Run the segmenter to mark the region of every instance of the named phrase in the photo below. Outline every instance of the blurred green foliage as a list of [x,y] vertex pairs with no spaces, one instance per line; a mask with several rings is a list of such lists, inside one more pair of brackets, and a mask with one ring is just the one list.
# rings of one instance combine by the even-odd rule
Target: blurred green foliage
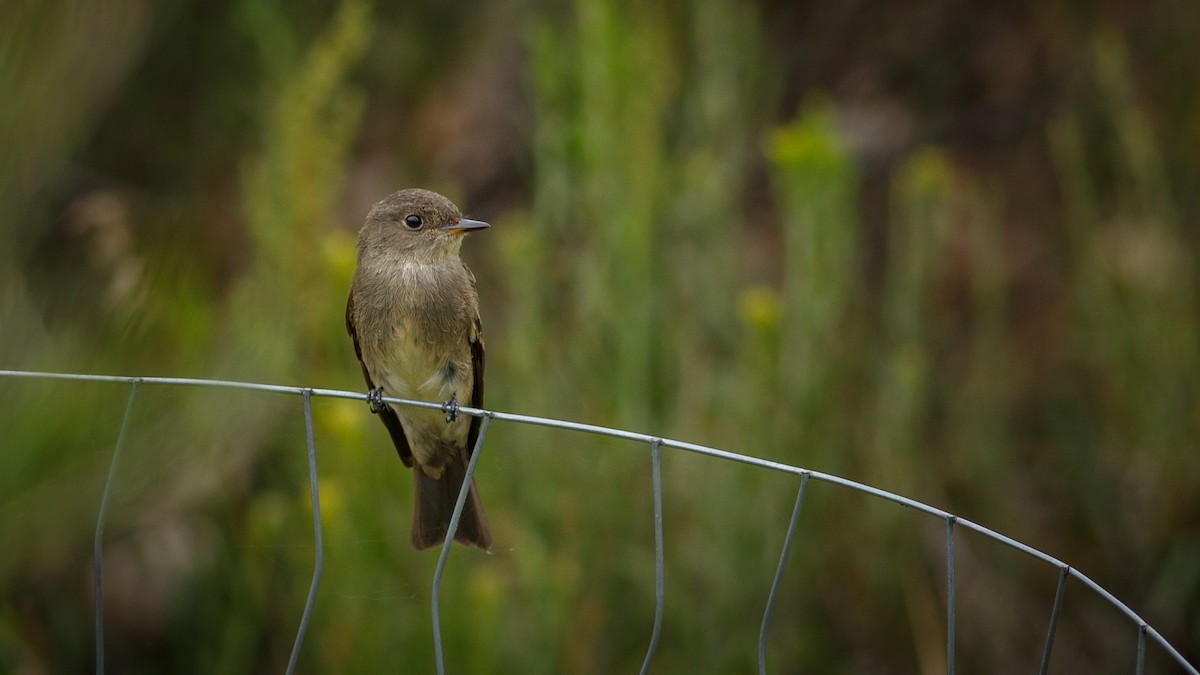
[[[926,501],[1023,540],[1077,566],[1131,605],[1195,661],[1200,658],[1200,315],[1196,273],[1200,68],[1185,58],[1200,11],[1163,2],[1121,19],[1062,2],[974,20],[931,0],[896,30],[825,3],[581,1],[562,3],[177,2],[0,4],[0,368],[209,377],[361,390],[343,320],[357,225],[372,202],[407,184],[435,187],[496,226],[465,246],[480,283],[488,350],[488,407],[623,427],[829,471]],[[313,553],[300,400],[231,391],[141,386],[105,532],[107,663],[113,672],[279,672],[285,668],[307,591]],[[490,555],[455,548],[442,589],[442,634],[450,672],[630,672],[642,663],[654,614],[653,532],[648,448],[545,429],[495,423],[477,474],[498,543]],[[92,669],[91,540],[100,494],[128,393],[122,386],[0,379],[0,671],[40,673]],[[768,664],[779,672],[943,672],[944,646],[944,525],[814,481],[768,638]],[[435,557],[409,549],[410,481],[381,428],[358,402],[314,400],[326,564],[300,667],[303,672],[432,672],[429,590]],[[655,671],[753,671],[759,621],[798,484],[790,477],[665,451],[666,614]],[[958,538],[958,665],[961,672],[1032,671],[1039,659],[1058,573],[965,533]],[[1072,584],[1056,640],[1055,672],[1126,672],[1133,660],[1135,627]]]

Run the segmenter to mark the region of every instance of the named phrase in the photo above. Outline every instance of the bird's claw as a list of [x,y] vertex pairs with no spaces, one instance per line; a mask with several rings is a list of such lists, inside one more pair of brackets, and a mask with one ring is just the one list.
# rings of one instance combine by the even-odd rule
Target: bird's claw
[[384,410],[385,405],[382,399],[383,397],[383,389],[381,386],[368,390],[367,399],[371,413],[378,414]]
[[453,393],[451,399],[442,404],[441,408],[445,415],[446,422],[451,423],[457,418],[459,406],[456,393]]

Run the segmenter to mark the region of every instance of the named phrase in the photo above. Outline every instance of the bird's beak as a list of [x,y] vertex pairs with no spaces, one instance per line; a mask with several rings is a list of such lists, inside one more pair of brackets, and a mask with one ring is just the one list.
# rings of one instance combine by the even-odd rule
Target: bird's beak
[[471,231],[485,229],[491,226],[488,223],[480,221],[463,218],[456,223],[445,226],[439,229],[444,232],[457,234],[461,233],[464,234]]

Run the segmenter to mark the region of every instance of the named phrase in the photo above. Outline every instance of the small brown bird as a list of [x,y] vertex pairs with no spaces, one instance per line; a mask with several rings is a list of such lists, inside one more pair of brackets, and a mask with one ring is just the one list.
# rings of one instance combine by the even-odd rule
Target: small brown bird
[[[456,415],[459,401],[477,409],[483,406],[484,351],[475,278],[458,255],[465,233],[490,227],[487,223],[463,218],[459,209],[446,197],[423,189],[405,189],[388,196],[372,208],[357,238],[358,258],[347,305],[346,322],[367,384],[372,411],[379,414],[404,464],[415,471],[412,544],[418,551],[444,543],[450,520],[480,428],[480,417]],[[489,550],[493,539],[473,482],[454,538],[461,543]],[[383,395],[445,404],[441,410],[383,404]]]

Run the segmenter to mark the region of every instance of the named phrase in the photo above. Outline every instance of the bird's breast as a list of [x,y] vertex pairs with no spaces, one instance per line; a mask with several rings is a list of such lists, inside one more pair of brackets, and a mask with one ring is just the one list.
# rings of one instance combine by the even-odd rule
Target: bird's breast
[[471,369],[470,342],[478,310],[475,291],[460,263],[452,266],[419,265],[395,265],[383,273],[361,278],[360,296],[365,295],[376,300],[363,302],[356,297],[356,310],[360,311],[360,338],[364,359],[376,382],[394,396],[441,402],[455,395],[462,401],[470,401]]

